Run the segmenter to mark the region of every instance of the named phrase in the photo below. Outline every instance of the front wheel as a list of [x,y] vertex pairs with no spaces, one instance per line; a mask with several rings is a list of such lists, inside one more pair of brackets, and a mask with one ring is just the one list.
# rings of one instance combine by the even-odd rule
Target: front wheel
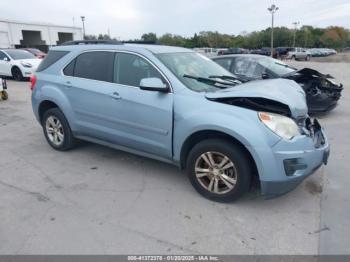
[[308,54],[305,58],[305,61],[310,61],[311,58]]
[[220,202],[228,202],[236,200],[249,190],[252,176],[252,170],[248,158],[242,148],[226,140],[220,139],[210,139],[201,142],[193,147],[193,148],[189,154],[186,167],[188,176],[192,185],[200,194],[209,199]]
[[18,67],[14,67],[12,70],[12,74],[13,78],[17,81],[22,81],[23,79],[23,75],[21,71]]
[[76,143],[76,139],[74,137],[67,120],[61,110],[57,108],[53,108],[46,111],[43,116],[42,125],[45,136],[50,146],[57,150],[61,151],[65,151],[70,149],[74,147]]

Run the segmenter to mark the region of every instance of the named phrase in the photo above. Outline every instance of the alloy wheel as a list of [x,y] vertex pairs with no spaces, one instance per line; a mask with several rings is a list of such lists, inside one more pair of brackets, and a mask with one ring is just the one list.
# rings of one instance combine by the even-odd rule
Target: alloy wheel
[[63,127],[60,121],[57,117],[53,116],[49,116],[46,121],[46,124],[45,124],[47,136],[49,138],[50,142],[56,146],[60,146],[63,143],[64,139],[64,134]]
[[221,153],[217,152],[205,152],[196,159],[195,166],[195,174],[198,181],[205,189],[212,193],[219,194],[225,194],[229,192],[234,189],[237,182],[237,178],[238,174],[237,170],[234,164],[228,157]]

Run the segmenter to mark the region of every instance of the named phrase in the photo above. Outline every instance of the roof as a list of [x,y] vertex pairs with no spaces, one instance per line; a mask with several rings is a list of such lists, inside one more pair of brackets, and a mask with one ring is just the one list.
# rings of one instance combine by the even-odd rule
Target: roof
[[133,44],[120,44],[116,45],[106,44],[92,44],[84,45],[86,44],[82,44],[78,45],[65,45],[57,46],[50,49],[52,50],[73,51],[96,50],[116,50],[133,51],[135,52],[140,51],[144,51],[146,50],[154,54],[167,53],[194,52],[192,50],[180,47],[169,46],[159,45],[155,45]]

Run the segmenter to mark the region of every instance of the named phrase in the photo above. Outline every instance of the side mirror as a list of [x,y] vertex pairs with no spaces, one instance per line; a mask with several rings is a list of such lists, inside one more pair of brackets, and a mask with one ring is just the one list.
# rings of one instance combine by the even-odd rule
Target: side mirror
[[169,88],[163,83],[161,79],[153,77],[149,78],[145,78],[141,79],[140,84],[140,89],[143,90],[153,91],[164,92],[168,92],[169,90]]
[[9,60],[6,56],[5,58],[4,56],[3,61],[9,61]]

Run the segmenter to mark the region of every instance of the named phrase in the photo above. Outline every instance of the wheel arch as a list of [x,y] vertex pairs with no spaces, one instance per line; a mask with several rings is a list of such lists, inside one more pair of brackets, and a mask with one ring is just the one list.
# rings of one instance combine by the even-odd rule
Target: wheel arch
[[19,69],[23,77],[23,73],[21,69],[18,65],[14,64],[16,65],[12,65],[11,70],[11,74],[13,77],[13,71],[15,68]]
[[253,179],[259,179],[259,174],[256,162],[253,156],[246,146],[243,143],[233,136],[221,131],[213,130],[201,130],[193,133],[187,137],[183,144],[181,148],[180,155],[180,168],[183,169],[186,167],[186,161],[189,153],[193,147],[201,141],[206,140],[204,139],[219,138],[225,140],[236,145],[241,148],[242,152],[246,155],[253,168]]
[[55,103],[49,100],[45,100],[43,101],[39,104],[38,111],[40,123],[42,122],[43,116],[46,111],[53,108],[59,108],[59,106]]

